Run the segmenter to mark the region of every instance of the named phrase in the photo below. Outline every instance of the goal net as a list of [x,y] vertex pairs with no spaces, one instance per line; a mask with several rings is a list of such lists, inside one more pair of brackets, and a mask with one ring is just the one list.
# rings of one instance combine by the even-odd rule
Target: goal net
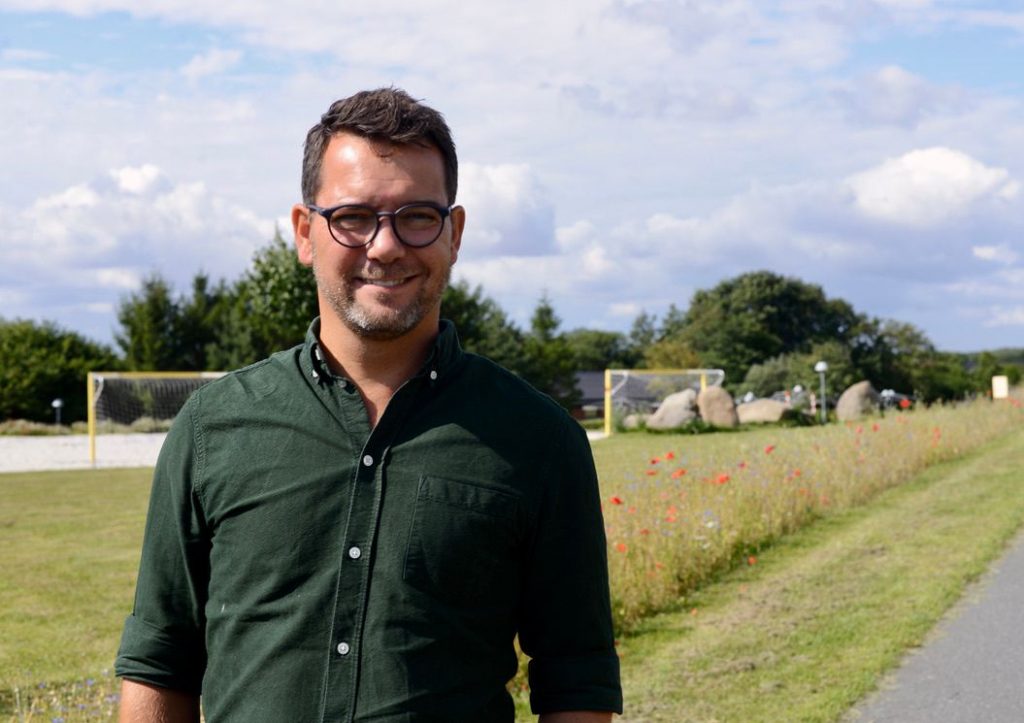
[[721,386],[726,375],[722,369],[607,369],[605,373],[605,392],[604,417],[605,433],[609,434],[631,414],[652,414],[666,397],[687,389],[700,390],[710,386]]
[[96,442],[98,434],[165,431],[193,391],[212,380],[222,376],[225,372],[88,372],[87,380],[88,427],[90,463],[96,464]]

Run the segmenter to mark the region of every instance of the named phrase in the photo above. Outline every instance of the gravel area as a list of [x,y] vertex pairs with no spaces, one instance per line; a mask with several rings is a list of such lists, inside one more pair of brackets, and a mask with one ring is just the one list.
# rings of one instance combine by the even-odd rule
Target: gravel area
[[[89,460],[88,439],[87,435],[69,435],[65,436],[0,436],[0,472],[32,471],[70,469],[87,469],[93,466]],[[148,434],[115,434],[98,436],[96,444],[96,467],[128,467],[151,466],[155,464],[160,448],[166,435],[162,433]]]
[[[11,472],[90,468],[88,448],[88,437],[84,435],[69,435],[65,436],[0,436],[0,473]],[[155,465],[160,448],[166,435],[162,433],[147,434],[117,434],[101,435],[97,437],[97,458],[96,467],[135,467]],[[603,438],[603,433],[592,431],[587,436],[593,441]]]

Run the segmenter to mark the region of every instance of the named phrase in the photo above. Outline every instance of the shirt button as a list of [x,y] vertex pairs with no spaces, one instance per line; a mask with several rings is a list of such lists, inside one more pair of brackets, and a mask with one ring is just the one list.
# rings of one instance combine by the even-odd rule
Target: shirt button
[[348,556],[353,560],[361,558],[361,552],[360,547],[354,546],[348,550]]
[[438,378],[438,374],[436,370],[432,370],[429,375],[429,376],[431,380],[435,380]]
[[370,455],[365,455],[362,460],[363,466],[369,467],[374,464],[374,458]]
[[350,651],[350,645],[346,642],[340,642],[337,646],[337,652],[341,655],[347,655]]

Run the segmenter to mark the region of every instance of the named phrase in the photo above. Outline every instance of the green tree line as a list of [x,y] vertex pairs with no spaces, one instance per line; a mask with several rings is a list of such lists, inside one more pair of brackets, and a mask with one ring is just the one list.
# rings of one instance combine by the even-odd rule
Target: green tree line
[[[454,321],[464,348],[494,359],[571,409],[579,400],[576,372],[609,368],[722,368],[731,392],[763,396],[799,385],[815,388],[814,362],[828,361],[830,389],[838,390],[865,378],[878,389],[892,388],[928,403],[987,391],[993,374],[1007,374],[1015,385],[1020,381],[1024,350],[1003,349],[971,356],[942,352],[914,325],[860,315],[845,300],[828,298],[820,287],[763,270],[734,277],[693,295],[685,312],[673,304],[661,318],[641,312],[627,333],[587,329],[561,330],[561,321],[547,295],[539,300],[526,329],[518,327],[484,290],[459,281],[450,285],[442,298],[442,316]],[[0,319],[0,419],[20,418],[44,421],[52,418],[51,400],[65,400],[65,421],[85,418],[85,375],[88,370],[193,371],[237,369],[302,341],[318,305],[312,273],[299,263],[291,246],[278,234],[255,254],[251,264],[237,280],[212,282],[206,274],[196,273],[188,290],[180,294],[158,273],[146,278],[138,290],[122,299],[117,308],[116,351],[49,323]]]

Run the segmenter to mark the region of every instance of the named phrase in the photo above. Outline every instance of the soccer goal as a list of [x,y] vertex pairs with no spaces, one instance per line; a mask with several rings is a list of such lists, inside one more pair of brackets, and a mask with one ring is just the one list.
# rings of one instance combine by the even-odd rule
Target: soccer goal
[[615,419],[621,420],[631,414],[649,414],[655,411],[664,399],[670,395],[688,389],[701,390],[709,386],[721,386],[726,375],[722,369],[606,369],[605,375],[604,424],[605,434],[610,435],[613,431]]
[[225,372],[108,372],[98,371],[87,373],[87,407],[90,463],[96,465],[96,436],[101,433],[165,431],[191,393],[206,383],[223,376]]

